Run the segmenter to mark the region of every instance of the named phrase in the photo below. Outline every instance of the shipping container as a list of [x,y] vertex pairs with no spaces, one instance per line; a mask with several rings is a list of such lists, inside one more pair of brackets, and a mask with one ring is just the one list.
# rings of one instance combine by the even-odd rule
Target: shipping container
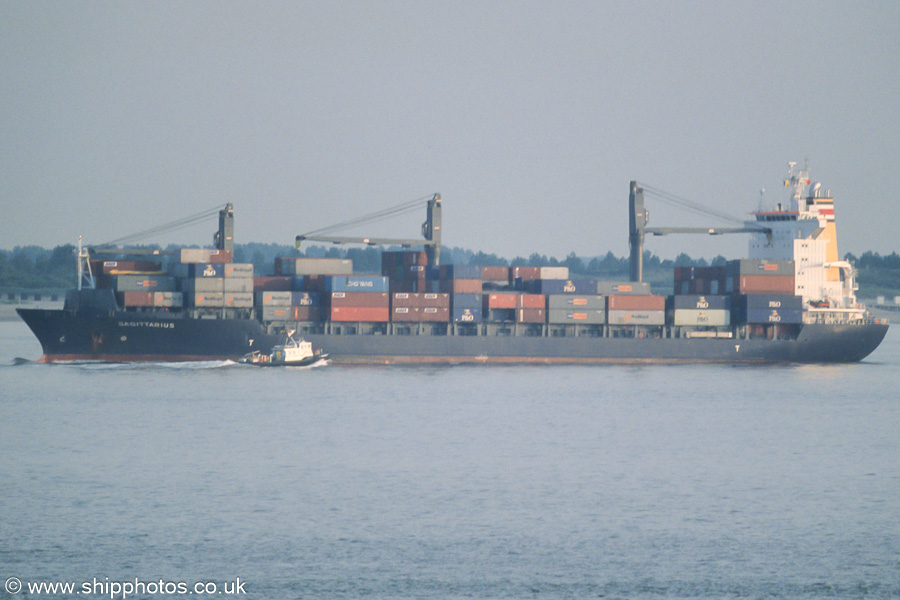
[[252,278],[254,274],[254,265],[251,263],[228,263],[224,265],[224,276],[227,278]]
[[446,293],[401,293],[392,294],[392,307],[440,308],[450,308],[450,295]]
[[482,321],[482,309],[479,307],[452,307],[450,317],[452,322],[457,323],[476,323]]
[[740,315],[744,317],[743,322],[754,324],[770,323],[791,324],[798,324],[802,323],[803,310],[781,310],[759,309],[749,309]]
[[733,277],[748,276],[789,276],[793,277],[795,274],[795,265],[794,261],[776,261],[760,259],[744,259],[730,261],[727,266],[727,274]]
[[253,292],[224,292],[224,306],[235,308],[251,308],[254,306],[253,301]]
[[651,291],[650,284],[646,282],[628,282],[606,281],[597,281],[596,289],[593,293],[601,295],[623,295],[627,294],[650,295]]
[[551,310],[576,310],[597,309],[602,310],[606,308],[606,297],[599,295],[581,295],[559,294],[547,295],[547,307]]
[[665,311],[661,310],[614,310],[610,309],[607,314],[608,323],[612,325],[665,325]]
[[742,308],[751,309],[760,309],[767,310],[771,309],[780,310],[790,310],[799,311],[803,309],[802,296],[781,294],[762,294],[754,295],[747,295],[739,296],[737,300],[738,305]]
[[221,292],[195,292],[193,293],[184,293],[183,297],[186,305],[193,307],[220,307],[224,306],[224,294]]
[[330,276],[325,278],[325,292],[360,292],[383,293],[389,292],[389,287],[388,278],[380,275],[361,275],[345,276]]
[[478,293],[457,293],[450,295],[451,308],[470,309],[476,309],[480,312],[483,308],[482,303],[482,294]]
[[189,278],[179,279],[179,286],[181,291],[186,293],[205,292],[216,292],[220,293],[224,292],[224,278],[203,278],[199,279]]
[[224,276],[225,268],[225,264],[207,263],[185,263],[183,264],[176,264],[172,265],[172,271],[175,276],[181,278],[219,278]]
[[183,294],[180,292],[153,292],[154,302],[154,306],[158,307],[175,308],[183,306]]
[[794,276],[773,275],[744,275],[737,278],[738,286],[733,291],[740,294],[785,294],[792,295],[795,290],[795,280]]
[[383,251],[381,255],[382,267],[386,267],[390,268],[398,266],[403,266],[418,265],[423,266],[427,265],[427,253],[424,251],[418,251],[411,250],[407,251]]
[[253,278],[254,285],[254,289],[258,291],[290,291],[292,288],[292,277],[284,276],[257,276]]
[[92,265],[92,271],[95,275],[99,273],[112,275],[121,274],[149,273],[158,274],[162,274],[162,263],[151,261],[130,260],[126,261],[118,260],[120,261],[96,261],[101,267],[97,270],[93,270],[95,261],[91,261]]
[[485,310],[500,309],[514,309],[520,307],[520,294],[514,293],[496,293],[492,294],[483,294],[483,307]]
[[282,257],[275,259],[275,275],[353,275],[353,260],[336,258]]
[[262,321],[289,321],[293,319],[293,307],[287,306],[262,306]]
[[665,308],[666,297],[655,295],[612,295],[607,297],[607,306],[610,311],[616,310],[629,311],[663,311]]
[[288,291],[257,291],[255,294],[255,301],[257,306],[292,306],[292,292]]
[[674,325],[679,326],[713,326],[722,327],[729,326],[731,322],[731,311],[724,309],[692,309],[676,308],[674,311]]
[[318,293],[314,292],[292,292],[291,297],[292,297],[291,304],[294,306],[317,306],[321,305],[321,299]]
[[502,282],[509,283],[510,279],[510,271],[509,267],[503,266],[481,266],[481,278],[483,281]]
[[521,279],[525,281],[540,279],[540,267],[511,267],[510,281],[514,281],[517,279]]
[[242,278],[236,277],[225,277],[223,280],[223,292],[231,292],[252,293],[254,290],[254,281],[252,277],[246,277]]
[[440,280],[440,292],[457,294],[462,293],[471,293],[480,294],[483,290],[483,283],[481,279],[444,279]]
[[540,279],[529,281],[523,281],[523,285],[524,289],[532,293],[548,295],[555,294],[580,294],[585,295],[592,294],[596,294],[597,284],[596,280],[582,279]]
[[547,322],[551,324],[602,324],[606,323],[606,312],[602,309],[580,308],[573,309],[573,308],[552,308],[547,311]]
[[436,280],[422,279],[411,279],[409,280],[390,280],[390,288],[391,292],[413,294],[440,293],[440,282]]
[[390,311],[389,307],[364,307],[332,306],[329,312],[331,321],[336,322],[385,322],[389,321],[390,315]]
[[674,310],[684,309],[707,310],[729,310],[731,307],[731,296],[715,295],[677,295],[672,297]]
[[120,300],[122,305],[128,307],[150,307],[154,306],[154,292],[135,292],[123,292],[120,294],[121,298]]
[[176,251],[175,256],[177,262],[184,263],[211,263],[222,264],[232,262],[232,251],[227,250],[196,248],[182,248]]
[[396,322],[448,322],[450,318],[450,309],[446,307],[395,307],[392,311],[391,319]]
[[175,278],[163,275],[112,275],[110,276],[103,276],[103,280],[109,285],[100,287],[109,287],[119,292],[140,291],[175,291]]
[[329,306],[334,307],[349,307],[390,308],[390,295],[387,293],[359,292],[333,292],[324,297]]
[[558,267],[540,267],[538,279],[545,280],[562,280],[569,279],[569,271],[568,267],[556,266]]
[[539,308],[520,308],[516,310],[516,321],[520,323],[546,323],[546,310]]
[[293,320],[298,321],[322,321],[322,307],[315,305],[301,305],[299,306],[292,306]]
[[516,313],[516,309],[489,309],[481,314],[486,315],[485,320],[489,322],[515,322],[517,317]]

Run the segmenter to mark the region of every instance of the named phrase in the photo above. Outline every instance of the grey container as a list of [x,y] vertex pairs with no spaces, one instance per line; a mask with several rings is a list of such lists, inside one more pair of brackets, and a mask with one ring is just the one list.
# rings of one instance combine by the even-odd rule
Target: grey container
[[551,324],[602,324],[606,323],[606,312],[602,309],[566,309],[552,308],[547,311],[547,322]]
[[561,294],[551,294],[547,296],[547,308],[550,310],[558,309],[571,310],[583,310],[598,309],[602,310],[606,308],[606,297],[599,295],[583,295]]
[[217,292],[220,293],[224,292],[224,279],[218,278],[186,278],[180,280],[180,287],[182,292],[189,293],[198,293],[202,292],[207,293]]
[[224,276],[227,278],[252,278],[254,274],[254,265],[251,263],[228,263],[224,265]]
[[192,293],[184,293],[184,299],[187,306],[198,307],[220,307],[224,306],[224,294],[221,292],[196,292]]
[[253,308],[253,296],[252,292],[226,292],[224,295],[224,306],[236,308]]
[[292,305],[292,292],[286,291],[257,291],[255,296],[256,304],[259,306],[286,306],[288,307]]
[[730,310],[716,309],[707,310],[699,309],[674,309],[674,325],[679,326],[729,326],[731,321],[731,315]]
[[119,292],[128,292],[133,291],[142,292],[175,291],[175,279],[169,276],[151,275],[115,275],[112,287]]
[[730,261],[727,266],[727,275],[733,277],[751,275],[770,275],[791,276],[795,276],[795,262],[790,260],[786,261],[779,261],[760,259],[742,259]]
[[626,294],[647,295],[651,294],[650,284],[646,282],[627,282],[605,281],[597,281],[597,293],[604,295],[621,295]]
[[248,293],[252,294],[254,290],[254,282],[252,277],[247,278],[247,277],[234,278],[226,276],[223,281],[223,292],[235,292]]
[[293,314],[293,309],[289,306],[264,306],[262,309],[262,317],[263,321],[287,321],[292,320]]
[[665,311],[643,310],[609,310],[607,316],[609,325],[665,325]]

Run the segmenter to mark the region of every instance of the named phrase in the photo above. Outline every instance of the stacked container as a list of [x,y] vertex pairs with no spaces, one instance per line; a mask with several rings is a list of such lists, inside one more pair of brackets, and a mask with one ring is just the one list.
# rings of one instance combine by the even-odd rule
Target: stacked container
[[720,265],[710,267],[674,267],[674,290],[676,295],[718,295],[726,293],[728,268]]
[[398,292],[391,295],[391,320],[395,322],[438,322],[447,323],[450,319],[450,295],[441,293],[418,293]]
[[335,322],[386,322],[390,320],[390,300],[388,278],[383,276],[371,275],[357,275],[353,276],[330,276],[325,278],[325,291],[329,320]]
[[599,295],[552,294],[547,296],[547,323],[552,324],[584,324],[601,325],[606,323],[606,297]]
[[673,318],[673,324],[677,326],[705,326],[726,327],[731,324],[731,297],[722,295],[677,295],[672,298]]
[[607,322],[612,325],[665,325],[665,297],[653,295],[612,295],[607,297]]

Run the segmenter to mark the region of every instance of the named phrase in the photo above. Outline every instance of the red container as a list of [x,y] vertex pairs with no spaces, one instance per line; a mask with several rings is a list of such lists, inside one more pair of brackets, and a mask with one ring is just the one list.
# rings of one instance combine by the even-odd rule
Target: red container
[[445,293],[407,293],[401,292],[393,294],[392,299],[392,307],[438,308],[449,308],[450,304],[450,295]]
[[449,322],[450,313],[450,309],[445,307],[428,307],[424,308],[416,307],[395,307],[392,312],[392,320],[395,322]]
[[310,306],[292,306],[293,320],[298,321],[321,321],[321,309],[317,306]]
[[222,264],[229,263],[233,262],[232,258],[233,254],[231,250],[225,250],[217,249],[210,251],[210,258],[209,262],[216,264]]
[[390,304],[390,297],[388,293],[366,292],[333,292],[326,296],[326,301],[329,302],[331,307],[385,308],[389,308]]
[[794,294],[795,288],[795,276],[773,275],[744,275],[739,277],[739,289],[735,291],[742,294]]
[[528,308],[521,308],[516,311],[517,322],[522,323],[544,323],[546,320],[546,314],[544,309]]
[[609,310],[626,310],[649,311],[660,311],[665,309],[665,297],[654,295],[612,295],[607,297],[607,306]]
[[482,293],[483,289],[483,283],[481,279],[441,279],[439,287],[441,293]]
[[254,289],[264,291],[291,291],[292,277],[286,276],[264,276],[262,277],[254,277]]
[[486,310],[499,309],[511,309],[518,308],[520,304],[520,295],[513,293],[501,293],[497,294],[485,294],[483,298],[484,302],[484,307]]
[[332,306],[329,312],[331,321],[338,322],[385,322],[389,321],[390,315],[390,309],[387,307],[354,307]]
[[154,306],[154,292],[132,292],[123,292],[123,302],[124,306],[137,307],[147,307]]
[[509,282],[510,272],[509,267],[501,266],[483,266],[481,270],[481,278],[485,281],[498,281]]
[[546,296],[542,294],[520,294],[520,307],[527,309],[546,309]]
[[512,267],[511,280],[519,278],[526,281],[529,280],[535,280],[540,279],[540,273],[541,275],[540,267]]

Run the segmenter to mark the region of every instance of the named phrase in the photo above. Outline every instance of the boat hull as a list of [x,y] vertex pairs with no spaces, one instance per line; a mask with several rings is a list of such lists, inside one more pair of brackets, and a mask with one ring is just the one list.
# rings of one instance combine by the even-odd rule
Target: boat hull
[[[862,361],[881,343],[889,327],[886,323],[856,324],[805,324],[796,339],[753,339],[473,336],[452,335],[436,336],[303,334],[314,347],[330,355],[330,362],[380,364],[409,363],[667,363],[710,362],[735,363],[847,363]],[[118,362],[157,361],[237,360],[251,351],[270,352],[275,345],[283,342],[284,336],[267,334],[255,319],[211,319],[167,318],[155,313],[78,314],[65,310],[19,309],[19,313],[42,344],[44,362],[93,360]]]

